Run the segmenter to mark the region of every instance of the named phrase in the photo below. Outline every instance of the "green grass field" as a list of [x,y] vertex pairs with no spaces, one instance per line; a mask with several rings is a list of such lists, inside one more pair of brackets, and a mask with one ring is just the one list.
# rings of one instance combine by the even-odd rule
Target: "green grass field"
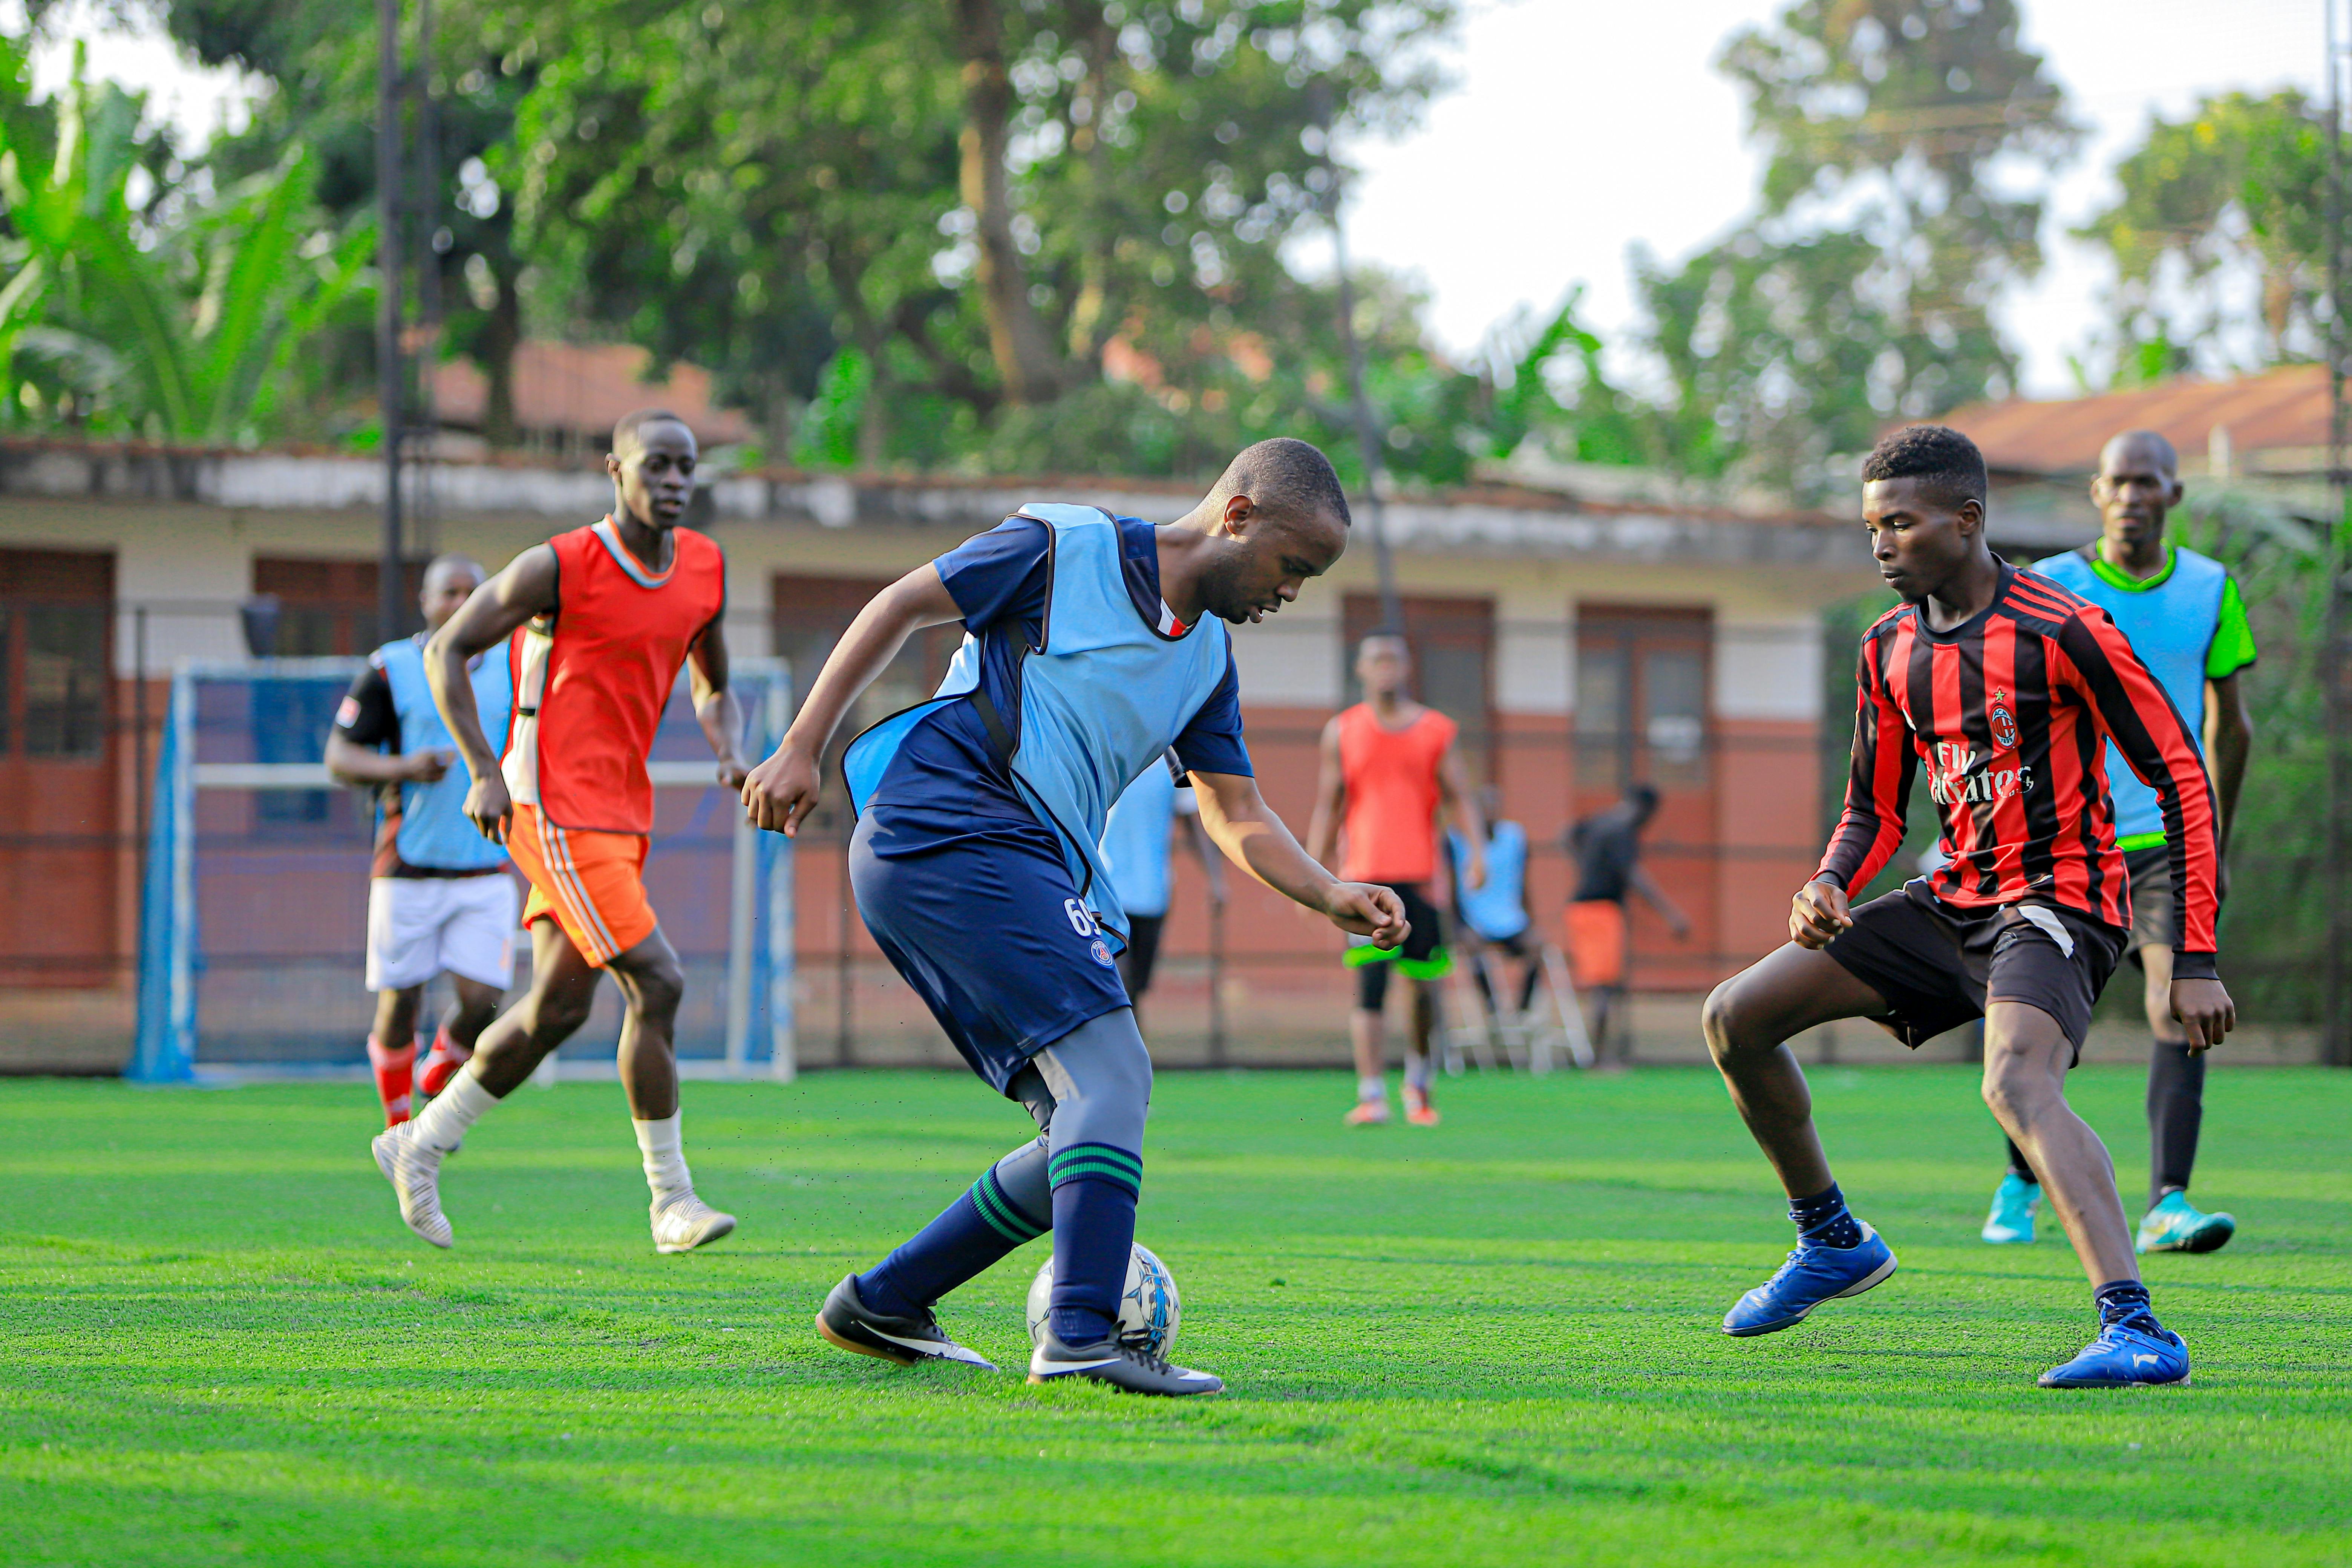
[[[2192,1389],[2053,1394],[2032,1380],[2088,1337],[2086,1290],[2063,1240],[1997,1251],[1973,1239],[1997,1167],[1995,1135],[1963,1070],[1926,1067],[1816,1074],[1819,1110],[1844,1186],[1904,1260],[1890,1283],[1780,1336],[1736,1342],[1716,1331],[1720,1313],[1789,1244],[1778,1196],[1708,1073],[1459,1081],[1440,1130],[1343,1130],[1339,1076],[1167,1074],[1159,1084],[1140,1230],[1183,1287],[1182,1357],[1231,1381],[1224,1397],[1169,1404],[944,1367],[901,1371],[830,1351],[809,1326],[824,1290],[933,1213],[1027,1125],[968,1079],[830,1074],[790,1087],[688,1085],[687,1142],[701,1189],[743,1224],[710,1255],[657,1258],[617,1088],[527,1089],[477,1129],[444,1184],[460,1247],[440,1255],[407,1236],[365,1152],[373,1108],[362,1086],[152,1091],[110,1083],[0,1082],[0,1159],[12,1201],[0,1230],[0,1511],[10,1564],[1281,1564],[2058,1563],[2090,1564],[2352,1563],[2352,1074],[2245,1068],[2216,1074],[2200,1196],[2239,1214],[2242,1237],[2217,1256],[2151,1259],[2157,1305],[2198,1356]],[[1043,1241],[949,1300],[948,1325],[1011,1365],[1025,1352],[1020,1303]],[[2145,1179],[2137,1073],[2084,1070],[2075,1097],[2121,1156],[2127,1194]]]

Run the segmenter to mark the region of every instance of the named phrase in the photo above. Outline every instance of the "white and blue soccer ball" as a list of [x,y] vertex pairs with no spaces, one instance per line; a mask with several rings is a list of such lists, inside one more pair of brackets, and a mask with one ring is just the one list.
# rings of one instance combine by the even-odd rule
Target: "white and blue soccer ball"
[[[1171,1352],[1181,1318],[1181,1303],[1176,1282],[1163,1263],[1148,1248],[1138,1243],[1132,1247],[1116,1328],[1120,1340],[1164,1358]],[[1054,1279],[1053,1261],[1049,1255],[1034,1279],[1027,1294],[1026,1319],[1033,1346],[1041,1341],[1048,1316]]]

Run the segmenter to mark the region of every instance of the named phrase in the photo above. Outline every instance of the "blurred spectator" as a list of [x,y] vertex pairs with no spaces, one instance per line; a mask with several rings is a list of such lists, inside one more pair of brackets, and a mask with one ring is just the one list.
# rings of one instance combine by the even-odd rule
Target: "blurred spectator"
[[1172,755],[1145,771],[1122,795],[1108,815],[1101,846],[1105,863],[1130,921],[1128,946],[1118,958],[1118,969],[1131,1003],[1139,1007],[1150,984],[1172,890],[1171,851],[1179,841],[1204,868],[1212,902],[1222,907],[1227,895],[1223,857],[1209,843],[1191,785],[1179,784]]
[[[1532,934],[1524,896],[1528,843],[1523,826],[1499,817],[1499,792],[1490,785],[1479,791],[1479,802],[1487,829],[1485,849],[1486,880],[1476,887],[1465,887],[1460,872],[1469,862],[1468,845],[1458,831],[1448,831],[1449,861],[1454,874],[1454,902],[1465,936],[1473,943],[1497,949],[1522,966],[1515,1010],[1525,1014],[1542,969],[1540,946]],[[1497,999],[1482,957],[1474,944],[1472,973],[1491,1022],[1497,1021]]]
[[1604,1062],[1622,1063],[1622,1052],[1611,1055],[1611,1025],[1620,1008],[1626,979],[1628,920],[1625,902],[1629,891],[1637,893],[1664,919],[1678,940],[1688,936],[1690,921],[1640,866],[1640,835],[1657,810],[1658,794],[1652,785],[1637,783],[1617,804],[1575,824],[1566,835],[1566,847],[1577,865],[1577,883],[1566,914],[1566,931],[1573,977],[1584,1005],[1594,1048]]

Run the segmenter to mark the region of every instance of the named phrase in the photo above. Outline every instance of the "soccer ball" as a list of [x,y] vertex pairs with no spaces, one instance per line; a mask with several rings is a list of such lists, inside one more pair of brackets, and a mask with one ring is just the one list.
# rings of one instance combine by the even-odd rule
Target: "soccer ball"
[[[1121,1341],[1164,1358],[1171,1352],[1180,1323],[1181,1305],[1177,1285],[1165,1265],[1149,1249],[1138,1243],[1132,1248],[1118,1316],[1117,1331]],[[1034,1279],[1027,1296],[1026,1320],[1033,1346],[1041,1341],[1048,1317],[1054,1278],[1053,1260],[1049,1256]]]

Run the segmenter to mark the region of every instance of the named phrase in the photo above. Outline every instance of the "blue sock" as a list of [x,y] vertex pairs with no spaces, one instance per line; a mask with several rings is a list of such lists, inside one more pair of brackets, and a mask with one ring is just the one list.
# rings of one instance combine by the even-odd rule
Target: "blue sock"
[[1141,1173],[1140,1158],[1106,1144],[1087,1143],[1055,1152],[1051,1161],[1055,1271],[1051,1302],[1055,1331],[1066,1345],[1082,1346],[1097,1343],[1113,1333],[1132,1248]]
[[2152,1311],[2149,1291],[2142,1282],[2135,1280],[2119,1280],[2099,1287],[2095,1293],[2095,1301],[2104,1327],[2121,1325],[2144,1333],[2158,1334],[2164,1331]]
[[1045,1227],[1006,1195],[994,1166],[919,1233],[893,1251],[880,1265],[857,1277],[857,1293],[869,1309],[889,1315],[910,1317],[991,1266],[1025,1242],[1044,1233]]
[[1860,1245],[1864,1237],[1860,1226],[1848,1211],[1840,1188],[1834,1183],[1822,1193],[1805,1198],[1791,1198],[1789,1202],[1789,1214],[1805,1243],[1845,1250]]

